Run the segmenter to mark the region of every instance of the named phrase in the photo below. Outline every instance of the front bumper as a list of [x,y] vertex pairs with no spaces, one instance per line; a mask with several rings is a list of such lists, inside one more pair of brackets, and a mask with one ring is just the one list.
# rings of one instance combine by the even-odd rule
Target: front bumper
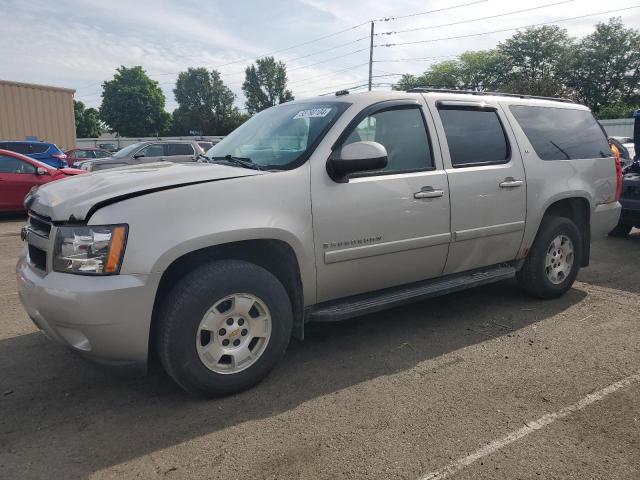
[[27,312],[36,325],[51,339],[70,348],[85,357],[102,365],[133,374],[146,373],[148,354],[150,325],[155,295],[161,274],[138,275],[86,276],[54,272],[43,273],[29,263],[26,248],[20,256],[16,269],[19,296]]
[[621,209],[621,205],[618,201],[609,203],[597,205],[592,212],[591,221],[591,239],[594,240],[607,235],[617,224],[620,217]]

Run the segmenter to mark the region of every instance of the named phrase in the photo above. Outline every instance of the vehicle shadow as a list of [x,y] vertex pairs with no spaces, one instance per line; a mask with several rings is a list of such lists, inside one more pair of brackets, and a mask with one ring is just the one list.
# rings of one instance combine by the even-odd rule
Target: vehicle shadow
[[[340,323],[308,325],[306,342],[291,344],[284,360],[266,380],[249,391],[223,399],[203,400],[184,394],[161,372],[141,379],[126,380],[107,375],[65,349],[52,344],[38,332],[0,341],[0,477],[84,478],[92,473],[137,457],[252,420],[275,416],[293,409],[303,403],[375,378],[409,370],[424,362],[437,362],[442,355],[507,334],[552,317],[581,301],[587,294],[576,287],[563,297],[552,301],[539,301],[528,298],[511,282],[502,282]],[[424,381],[429,381],[430,365]]]
[[602,287],[625,291],[631,293],[640,293],[640,230],[634,229],[631,234],[623,238],[609,237],[592,243],[591,258],[591,266],[581,271],[577,280],[590,284]]

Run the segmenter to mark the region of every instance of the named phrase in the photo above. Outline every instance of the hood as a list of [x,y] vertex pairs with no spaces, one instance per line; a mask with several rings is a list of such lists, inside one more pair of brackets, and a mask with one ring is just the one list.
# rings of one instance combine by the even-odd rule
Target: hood
[[48,183],[31,192],[25,199],[25,206],[40,215],[48,217],[55,221],[76,221],[87,220],[91,213],[101,206],[137,196],[172,188],[227,179],[264,174],[266,172],[216,164],[159,162],[136,166],[117,168],[79,175],[74,175],[58,181]]

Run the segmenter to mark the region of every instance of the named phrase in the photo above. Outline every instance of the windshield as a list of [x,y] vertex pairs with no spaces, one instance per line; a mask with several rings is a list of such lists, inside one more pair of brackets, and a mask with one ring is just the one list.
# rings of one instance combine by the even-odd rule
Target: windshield
[[264,110],[247,121],[217,144],[207,151],[206,156],[209,160],[221,160],[232,157],[247,160],[260,167],[272,169],[285,169],[297,166],[297,161],[303,159],[328,128],[350,104],[334,102],[320,103],[306,103],[284,104]]
[[143,141],[138,143],[132,144],[128,146],[123,148],[113,155],[114,158],[122,158],[127,157],[130,153],[143,145]]

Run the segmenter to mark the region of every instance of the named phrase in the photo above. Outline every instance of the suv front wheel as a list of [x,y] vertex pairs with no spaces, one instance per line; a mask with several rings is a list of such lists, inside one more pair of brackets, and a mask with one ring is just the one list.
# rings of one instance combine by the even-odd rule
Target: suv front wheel
[[217,396],[230,394],[249,388],[264,378],[284,355],[291,335],[293,318],[290,300],[284,287],[275,276],[263,268],[248,262],[233,260],[211,262],[193,271],[180,280],[165,299],[158,320],[158,354],[167,373],[187,391],[207,396]]
[[579,229],[573,221],[564,217],[548,216],[543,219],[537,236],[532,247],[531,251],[517,277],[519,284],[527,293],[540,298],[552,298],[560,296],[570,289],[578,273],[582,260],[582,239]]

